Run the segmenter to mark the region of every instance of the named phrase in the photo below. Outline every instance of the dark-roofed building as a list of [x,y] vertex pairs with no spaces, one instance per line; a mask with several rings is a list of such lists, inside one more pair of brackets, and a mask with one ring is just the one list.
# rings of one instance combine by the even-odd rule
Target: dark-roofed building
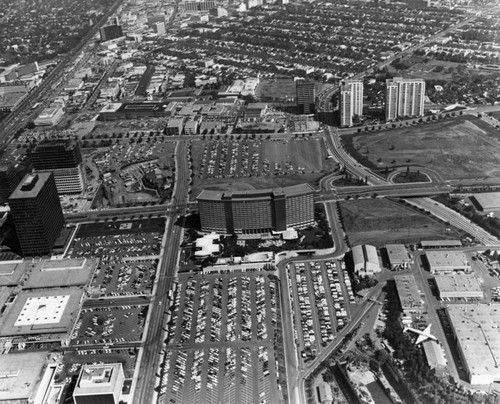
[[20,180],[17,174],[14,166],[9,164],[0,164],[0,203],[6,203],[10,195],[14,190],[19,183]]
[[290,227],[304,227],[314,223],[314,202],[313,198],[314,190],[308,183],[284,188],[280,188],[246,191],[237,191],[231,192],[203,190],[197,198],[200,215],[202,231],[213,231],[228,234],[255,234],[268,233],[272,231],[284,231]]
[[53,174],[50,172],[46,173],[34,173],[26,175],[19,185],[16,188],[9,198],[9,204],[14,223],[22,252],[24,256],[36,256],[49,254],[63,227],[64,223],[64,218]]
[[125,119],[136,119],[154,117],[169,117],[171,114],[170,108],[169,110],[166,103],[158,103],[147,102],[143,103],[115,103],[107,105],[99,112],[99,120],[106,121]]
[[32,161],[34,169],[39,172],[53,172],[58,194],[77,194],[83,192],[84,188],[84,178],[81,166],[82,160],[80,148],[78,143],[67,139],[65,140],[57,140],[40,143],[35,149],[32,155]]
[[299,80],[296,83],[296,103],[299,113],[308,114],[314,113],[315,107],[315,83],[311,81]]

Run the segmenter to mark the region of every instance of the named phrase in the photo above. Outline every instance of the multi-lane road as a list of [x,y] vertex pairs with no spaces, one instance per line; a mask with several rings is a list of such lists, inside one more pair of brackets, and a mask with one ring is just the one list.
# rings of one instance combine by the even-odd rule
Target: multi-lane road
[[434,216],[445,222],[447,222],[454,227],[462,229],[468,233],[482,244],[486,246],[496,246],[500,244],[500,240],[492,235],[463,216],[442,204],[429,198],[414,198],[406,200],[408,203],[418,208],[424,209],[429,212]]
[[[146,324],[145,336],[143,339],[142,350],[136,370],[138,376],[136,380],[133,403],[143,403],[148,404],[154,402],[155,390],[159,382],[156,373],[159,367],[160,353],[163,347],[164,332],[163,328],[169,303],[167,298],[168,292],[172,287],[176,275],[179,247],[183,231],[182,227],[175,224],[176,217],[168,217],[166,228],[166,242],[162,249],[162,256],[159,264],[158,279],[155,292],[152,298]],[[187,152],[187,145],[185,141],[181,141],[176,151],[176,182],[173,199],[176,206],[185,206],[188,195],[189,169],[186,158]],[[185,208],[181,208],[180,217],[184,214]]]

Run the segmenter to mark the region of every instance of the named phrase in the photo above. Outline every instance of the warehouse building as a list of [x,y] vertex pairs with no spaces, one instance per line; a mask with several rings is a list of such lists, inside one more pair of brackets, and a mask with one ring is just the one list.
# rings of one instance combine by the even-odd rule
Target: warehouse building
[[353,247],[352,251],[354,264],[354,270],[357,275],[362,276],[371,276],[381,271],[381,268],[376,248],[370,245],[359,245]]
[[459,304],[455,305],[448,305],[447,309],[451,324],[453,329],[458,350],[463,362],[468,378],[468,382],[474,385],[487,385],[500,382],[500,334],[498,330],[500,327],[500,305],[496,304],[480,304],[476,305],[464,304]]
[[475,205],[478,210],[483,211],[496,211],[500,210],[500,192],[491,192],[489,193],[482,193],[474,195],[470,198],[471,202]]
[[422,248],[427,249],[439,249],[458,248],[462,247],[461,241],[457,240],[422,240],[421,243]]
[[411,261],[407,251],[403,244],[387,244],[386,247],[387,254],[389,261],[391,270],[403,270],[408,268]]
[[309,184],[304,184],[281,188],[259,190],[226,192],[222,191],[203,190],[197,198],[200,215],[202,232],[215,232],[227,234],[253,234],[257,235],[274,231],[284,231],[288,228],[303,227],[314,224],[314,202],[313,195],[315,191]]
[[440,346],[438,342],[431,339],[429,339],[421,343],[424,350],[425,355],[429,366],[431,370],[434,369],[437,376],[444,376],[446,370],[447,364],[442,347]]
[[468,273],[471,269],[471,267],[464,252],[462,251],[427,251],[426,254],[430,272],[435,275],[438,274],[450,274],[454,272],[461,271]]
[[456,274],[452,275],[435,275],[435,279],[439,293],[440,300],[474,299],[482,299],[484,296],[480,283],[476,276],[472,274]]
[[423,312],[424,302],[421,297],[420,292],[417,286],[416,281],[414,275],[398,275],[394,277],[399,298],[401,307],[405,315],[408,316],[420,314]]

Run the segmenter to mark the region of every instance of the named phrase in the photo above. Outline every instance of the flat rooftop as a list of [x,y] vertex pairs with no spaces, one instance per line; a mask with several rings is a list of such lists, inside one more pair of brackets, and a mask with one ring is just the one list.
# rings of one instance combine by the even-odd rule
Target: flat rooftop
[[305,183],[283,188],[270,188],[257,190],[239,191],[226,191],[204,190],[198,195],[197,199],[206,200],[222,200],[222,198],[242,199],[251,198],[269,198],[272,196],[284,195],[287,197],[297,196],[314,193],[315,189],[309,184]]
[[422,307],[423,301],[420,295],[416,282],[414,275],[399,275],[394,277],[398,294],[400,301],[403,310]]
[[28,278],[22,289],[32,289],[53,287],[76,286],[82,286],[87,284],[90,280],[96,265],[96,259],[65,259],[61,260],[44,260],[35,263],[32,267]]
[[19,352],[17,353],[10,353],[6,355],[0,355],[0,402],[4,402],[10,400],[27,400],[35,391],[43,375],[43,370],[48,356],[48,352],[31,352],[29,353]]
[[457,240],[422,240],[421,244],[423,248],[432,248],[457,247],[462,247],[461,241]]
[[12,336],[42,334],[60,334],[69,332],[75,320],[83,293],[83,289],[76,287],[70,287],[66,288],[36,289],[21,291],[17,296],[13,304],[3,313],[0,325],[0,336]]
[[482,289],[478,279],[475,275],[471,274],[457,274],[455,275],[435,275],[435,280],[440,292],[443,293],[448,293],[455,292],[457,293],[466,292],[469,294],[473,292],[478,294],[482,294]]
[[410,261],[406,248],[403,244],[389,244],[387,245],[386,246],[386,250],[391,264],[394,265],[405,263]]
[[468,304],[461,304],[459,305],[449,305],[447,309],[459,344],[464,356],[472,378],[474,377],[487,379],[487,376],[492,377],[496,380],[500,380],[500,335],[499,331],[500,325],[500,304],[477,304],[472,305]]
[[114,392],[116,383],[122,383],[123,379],[120,375],[123,375],[123,371],[121,363],[110,363],[112,364],[88,365],[84,365],[80,373],[79,379],[75,388],[74,393],[75,396],[91,394],[94,395],[103,393]]
[[17,263],[0,263],[0,286],[16,286],[19,282],[22,276],[24,275],[26,266],[25,261]]
[[483,211],[494,210],[500,210],[500,192],[493,192],[489,193],[485,193],[475,194],[473,197]]
[[452,269],[457,268],[461,268],[465,266],[470,266],[470,265],[464,252],[462,251],[427,251],[426,254],[429,264],[431,268],[436,267],[446,267]]
[[9,200],[18,199],[23,199],[36,197],[44,185],[52,174],[51,172],[37,172],[33,174],[27,174],[13,192],[9,198]]

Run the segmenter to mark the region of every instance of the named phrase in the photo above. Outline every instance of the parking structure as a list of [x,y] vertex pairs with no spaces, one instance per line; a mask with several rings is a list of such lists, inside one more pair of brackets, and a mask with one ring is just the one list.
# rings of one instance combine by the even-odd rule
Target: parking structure
[[350,281],[343,261],[308,261],[291,263],[287,265],[288,286],[292,294],[291,304],[294,332],[294,337],[296,344],[299,348],[301,358],[305,361],[311,360],[332,341],[336,338],[337,333],[346,326],[350,318],[350,305],[355,303]]
[[166,348],[163,365],[160,399],[162,403],[258,403],[262,404],[279,402],[282,397],[280,390],[287,387],[278,385],[278,368],[283,356],[277,354],[275,337],[280,334],[278,317],[279,307],[278,282],[271,271],[224,274],[196,275],[181,275],[169,309],[167,329]]

